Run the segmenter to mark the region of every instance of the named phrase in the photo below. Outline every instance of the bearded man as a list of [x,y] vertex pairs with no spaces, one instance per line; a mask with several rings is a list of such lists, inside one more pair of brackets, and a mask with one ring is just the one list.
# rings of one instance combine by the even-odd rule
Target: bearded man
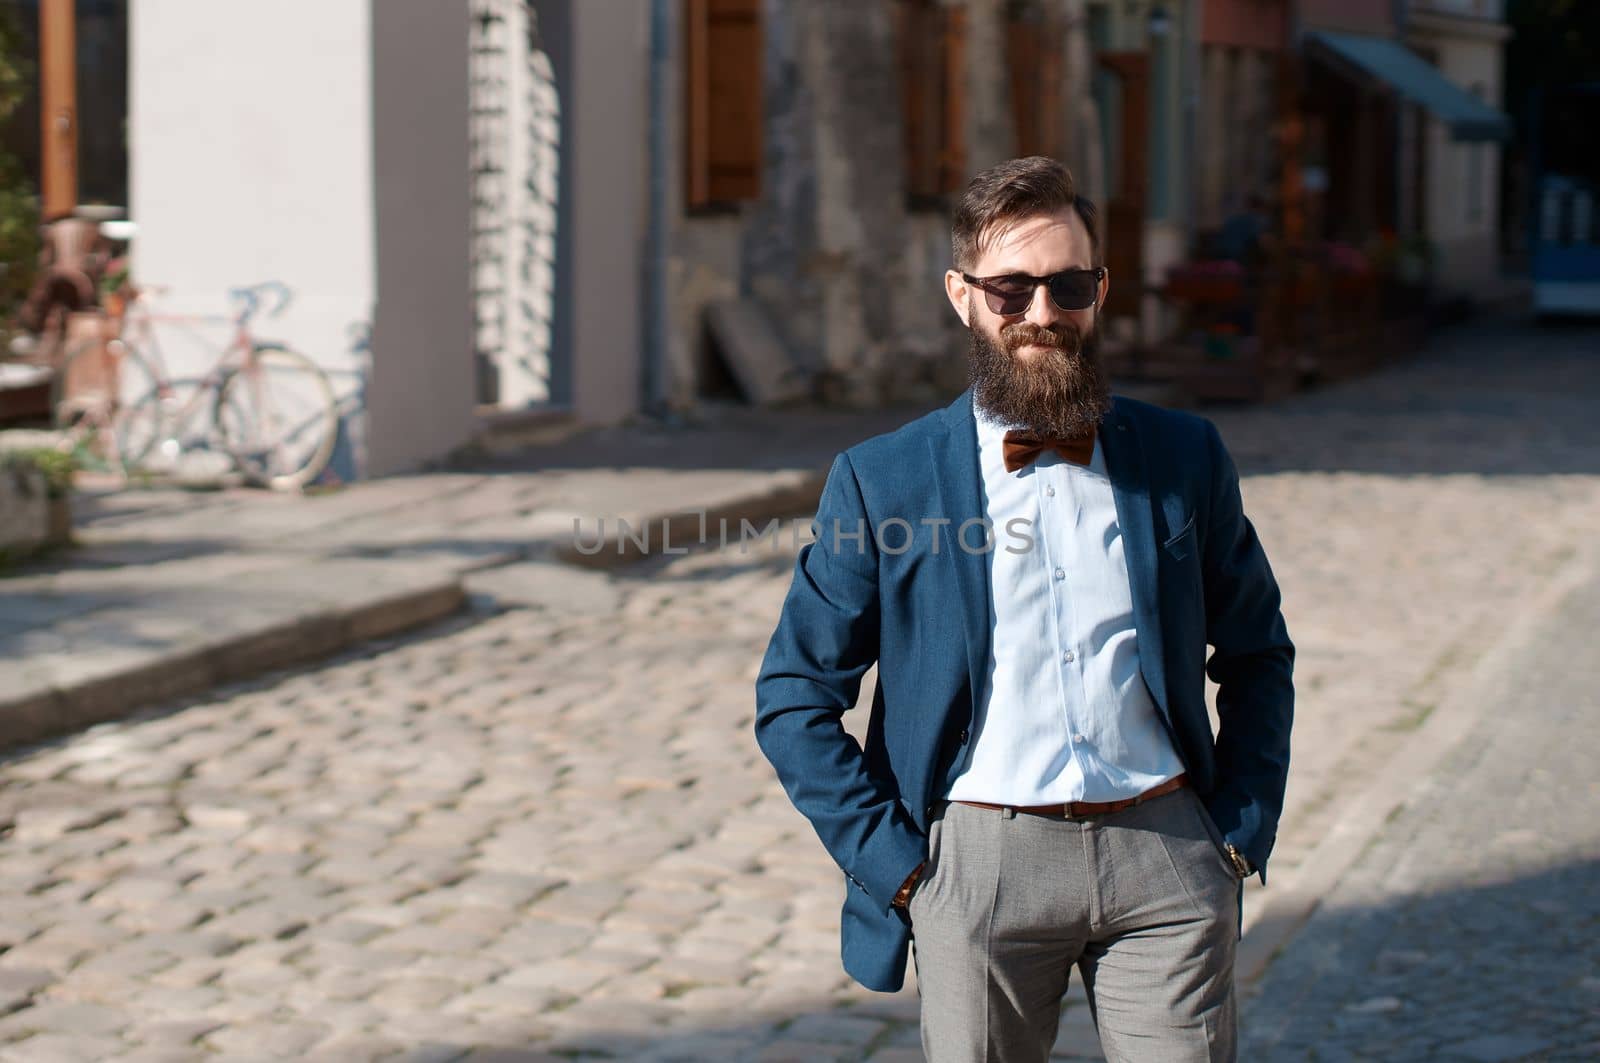
[[[1264,874],[1283,801],[1289,754],[1293,654],[1274,577],[1241,501],[1236,467],[1209,420],[1111,395],[1095,338],[1109,283],[1092,208],[1057,161],[1035,156],[998,165],[972,179],[955,216],[945,294],[971,334],[971,387],[949,406],[837,456],[756,683],[756,737],[791,799],[844,872],[843,967],[870,990],[899,990],[912,950],[929,1061],[1046,1061],[1072,968],[1078,968],[1109,1060],[1233,1060],[1237,1027],[1233,968],[1245,877]],[[841,724],[873,663],[879,670],[863,746]],[[1218,684],[1214,734],[1205,700],[1207,674]]]

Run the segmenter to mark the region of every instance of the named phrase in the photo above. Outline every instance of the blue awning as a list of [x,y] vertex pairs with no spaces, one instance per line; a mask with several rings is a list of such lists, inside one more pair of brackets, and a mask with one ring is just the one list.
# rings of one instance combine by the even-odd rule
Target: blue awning
[[1385,83],[1400,95],[1425,108],[1449,128],[1453,139],[1467,141],[1510,140],[1512,124],[1506,115],[1445,78],[1439,70],[1395,40],[1326,31],[1314,31],[1305,35],[1309,46],[1321,54],[1331,57],[1337,65],[1355,68],[1367,76]]

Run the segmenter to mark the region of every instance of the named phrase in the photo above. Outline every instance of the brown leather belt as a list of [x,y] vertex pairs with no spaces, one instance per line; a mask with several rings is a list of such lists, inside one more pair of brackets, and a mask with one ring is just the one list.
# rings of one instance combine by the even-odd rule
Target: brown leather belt
[[1181,773],[1175,777],[1131,798],[1107,802],[1071,802],[1064,804],[1033,806],[1022,806],[995,804],[973,801],[957,801],[957,803],[985,809],[1070,819],[1089,816],[1102,815],[1126,809],[1148,800],[1173,792],[1188,785],[1187,773]]

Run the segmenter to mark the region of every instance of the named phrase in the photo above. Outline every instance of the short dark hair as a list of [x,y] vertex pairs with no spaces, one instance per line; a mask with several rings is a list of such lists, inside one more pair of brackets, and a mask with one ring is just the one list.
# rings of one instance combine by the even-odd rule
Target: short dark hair
[[1092,265],[1100,265],[1101,258],[1096,209],[1090,200],[1077,194],[1072,173],[1056,159],[1038,155],[1009,160],[978,173],[969,183],[955,212],[952,229],[952,254],[955,267],[966,272],[974,268],[983,250],[1014,224],[1035,216],[1056,214],[1070,208],[1078,214],[1090,237]]

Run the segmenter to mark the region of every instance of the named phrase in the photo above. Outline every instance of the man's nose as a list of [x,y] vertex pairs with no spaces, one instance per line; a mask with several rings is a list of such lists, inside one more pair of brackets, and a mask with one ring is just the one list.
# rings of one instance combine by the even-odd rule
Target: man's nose
[[1055,303],[1046,284],[1040,284],[1035,287],[1033,298],[1025,315],[1025,320],[1041,327],[1049,327],[1062,321],[1065,315]]

